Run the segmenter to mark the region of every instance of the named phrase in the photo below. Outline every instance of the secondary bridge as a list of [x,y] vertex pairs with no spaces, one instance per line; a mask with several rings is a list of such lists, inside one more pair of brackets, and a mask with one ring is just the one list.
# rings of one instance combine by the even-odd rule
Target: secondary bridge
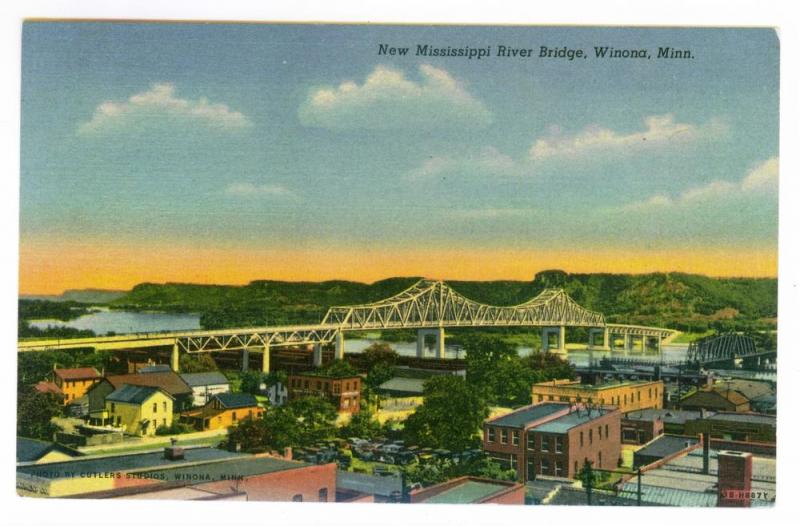
[[566,327],[582,327],[589,330],[589,347],[616,351],[621,337],[624,350],[633,350],[634,340],[638,338],[642,353],[655,341],[655,349],[659,351],[662,340],[675,335],[676,331],[660,328],[606,323],[603,315],[586,309],[575,302],[564,290],[546,289],[530,300],[515,306],[494,306],[476,302],[461,295],[442,281],[421,280],[409,288],[389,298],[369,304],[330,307],[320,324],[212,330],[143,333],[71,339],[25,340],[17,342],[19,352],[87,348],[102,350],[120,350],[172,346],[171,367],[178,371],[179,352],[197,353],[202,352],[259,350],[263,353],[262,370],[269,371],[269,348],[302,345],[314,345],[314,364],[321,365],[322,345],[334,343],[336,359],[344,358],[345,332],[391,329],[417,329],[417,356],[423,356],[426,336],[434,336],[436,358],[444,359],[445,329],[459,327],[542,327],[542,351],[566,352]]

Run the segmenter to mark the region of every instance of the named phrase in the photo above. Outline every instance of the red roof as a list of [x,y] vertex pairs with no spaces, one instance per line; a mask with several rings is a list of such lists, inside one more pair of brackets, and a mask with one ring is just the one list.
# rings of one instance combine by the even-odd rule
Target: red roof
[[63,393],[59,387],[54,383],[41,381],[34,386],[35,390],[41,393],[51,393],[63,396]]
[[158,387],[173,396],[188,394],[192,394],[192,389],[183,381],[179,375],[171,371],[167,372],[141,373],[118,375],[109,375],[105,379],[116,389],[125,384],[140,386]]
[[93,367],[83,367],[85,368],[54,369],[54,374],[59,377],[65,380],[72,380],[93,379],[101,377],[100,373]]

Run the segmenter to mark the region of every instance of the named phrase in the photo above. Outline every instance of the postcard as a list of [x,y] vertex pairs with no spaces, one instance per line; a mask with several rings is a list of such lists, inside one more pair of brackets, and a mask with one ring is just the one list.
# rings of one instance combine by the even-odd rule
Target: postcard
[[556,506],[772,507],[776,500],[779,41],[774,28],[428,25],[71,20],[29,20],[23,24],[22,39],[19,313],[17,346],[16,491],[23,498],[111,499]]

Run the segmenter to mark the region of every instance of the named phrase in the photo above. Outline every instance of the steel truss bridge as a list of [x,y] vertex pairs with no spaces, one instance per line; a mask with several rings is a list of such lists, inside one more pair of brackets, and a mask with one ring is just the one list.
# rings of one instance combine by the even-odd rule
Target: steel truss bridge
[[[314,345],[314,364],[321,365],[321,346],[334,343],[338,360],[344,356],[344,333],[385,329],[414,329],[418,330],[417,355],[423,356],[426,336],[435,336],[437,358],[444,358],[444,329],[458,327],[540,327],[543,331],[543,351],[551,350],[551,336],[557,336],[555,350],[565,352],[565,327],[582,327],[590,330],[590,348],[614,348],[614,336],[623,336],[626,347],[633,338],[640,338],[644,349],[648,338],[657,340],[658,348],[663,339],[673,337],[678,332],[661,328],[606,323],[603,315],[586,309],[575,302],[564,290],[547,288],[537,296],[521,304],[512,306],[493,306],[474,301],[463,296],[442,281],[421,280],[409,288],[389,298],[369,304],[330,307],[320,324],[233,329],[143,333],[71,339],[23,340],[18,342],[19,352],[93,348],[97,350],[125,350],[172,346],[172,370],[178,370],[179,352],[193,353],[227,351],[261,351],[264,355],[262,370],[269,371],[269,348],[305,345]],[[604,339],[602,345],[596,342],[601,333]]]
[[695,363],[703,365],[718,362],[723,362],[738,359],[768,357],[777,353],[773,350],[759,350],[756,346],[754,339],[746,335],[734,333],[727,333],[716,337],[698,342],[692,342],[688,348],[687,363]]

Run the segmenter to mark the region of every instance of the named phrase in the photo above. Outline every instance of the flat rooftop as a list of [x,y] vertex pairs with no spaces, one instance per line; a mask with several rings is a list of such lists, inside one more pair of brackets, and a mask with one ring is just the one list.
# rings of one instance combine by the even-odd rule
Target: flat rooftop
[[466,504],[478,502],[499,492],[508,489],[508,485],[483,481],[465,480],[465,481],[430,497],[421,499],[419,502],[429,503],[452,504]]
[[575,382],[563,383],[543,382],[534,384],[534,387],[545,387],[580,390],[589,390],[596,391],[615,388],[650,384],[657,383],[661,383],[661,380],[642,380],[640,381],[612,381],[595,384],[587,384],[576,381]]
[[214,462],[185,466],[179,466],[166,465],[156,469],[143,471],[148,477],[168,482],[175,481],[184,481],[192,483],[205,482],[213,482],[221,480],[234,480],[241,478],[310,466],[312,464],[296,461],[290,461],[273,457],[256,457],[248,456],[244,458],[233,458],[219,462]]
[[185,448],[183,460],[165,460],[163,449],[145,453],[114,455],[35,465],[17,467],[17,472],[49,479],[56,479],[71,478],[83,476],[102,476],[107,474],[154,468],[176,467],[187,464],[239,457],[245,457],[249,459],[252,455],[230,452],[216,448],[204,447],[197,448]]
[[756,413],[742,413],[722,412],[706,418],[709,420],[738,422],[745,423],[769,425],[775,427],[777,419],[775,415],[771,415]]
[[[701,419],[701,411],[670,409],[644,409],[629,412],[624,415],[624,419],[633,420],[641,420],[648,421],[660,418],[666,423],[682,424],[690,420]],[[707,411],[707,418],[715,413]]]
[[580,409],[568,414],[554,419],[534,428],[535,431],[554,433],[563,433],[576,426],[590,422],[611,412],[605,409],[593,409],[589,412],[583,409]]
[[[709,474],[702,473],[702,450],[695,450],[687,454],[671,460],[658,468],[646,471],[642,475],[642,485],[643,503],[676,506],[716,506],[717,500],[716,486],[718,479],[718,450],[711,450],[709,457]],[[759,492],[767,498],[752,499],[752,506],[771,506],[775,495],[775,468],[776,462],[774,458],[754,456],[752,458],[752,468],[751,487],[753,492]],[[621,495],[636,499],[637,482],[635,477],[624,485]]]
[[509,427],[524,428],[527,424],[557,412],[568,408],[570,404],[564,403],[544,403],[526,407],[486,422],[495,425]]
[[664,434],[651,441],[635,452],[635,455],[642,456],[664,458],[699,443],[697,438],[688,436]]

